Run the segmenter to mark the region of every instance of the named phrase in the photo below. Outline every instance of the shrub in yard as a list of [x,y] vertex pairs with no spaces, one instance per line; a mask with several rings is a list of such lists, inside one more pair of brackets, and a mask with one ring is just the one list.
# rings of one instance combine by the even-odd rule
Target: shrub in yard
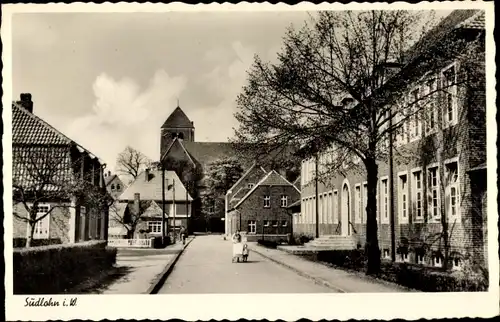
[[116,261],[117,248],[106,247],[106,241],[92,241],[82,243],[45,246],[19,249],[14,249],[13,256],[14,286],[14,294],[57,294],[74,287],[83,281],[87,278],[97,275],[102,271],[111,267]]
[[318,252],[318,260],[338,266],[352,269],[361,270],[364,268],[366,260],[365,254],[363,249],[356,249],[352,250],[342,250],[322,251]]
[[272,248],[276,249],[278,244],[278,243],[274,241],[266,240],[259,239],[257,242],[261,245],[268,248]]
[[[62,242],[60,238],[55,238],[51,239],[33,239],[32,242],[32,247],[44,246],[62,244]],[[13,238],[13,248],[22,248],[26,246],[26,238]]]
[[155,249],[164,248],[169,245],[170,245],[171,241],[170,240],[170,236],[165,236],[165,239],[163,244],[162,242],[162,238],[160,237],[154,237],[153,246]]

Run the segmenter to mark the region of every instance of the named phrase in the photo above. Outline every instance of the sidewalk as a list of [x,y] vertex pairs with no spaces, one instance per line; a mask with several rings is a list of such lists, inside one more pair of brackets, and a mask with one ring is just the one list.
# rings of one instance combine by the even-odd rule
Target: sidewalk
[[256,243],[248,243],[249,249],[274,262],[293,270],[300,275],[311,279],[318,283],[336,290],[343,293],[349,293],[354,292],[359,293],[388,292],[410,292],[414,291],[389,282],[381,281],[367,276],[346,271],[330,267],[324,264],[317,262],[313,262],[295,255],[290,254],[276,249],[272,249],[261,246]]
[[103,278],[104,282],[97,286],[89,288],[81,293],[94,294],[150,294],[163,279],[182,252],[195,237],[189,237],[184,245],[180,242],[170,245],[163,249],[143,249],[119,248],[115,266],[111,272]]

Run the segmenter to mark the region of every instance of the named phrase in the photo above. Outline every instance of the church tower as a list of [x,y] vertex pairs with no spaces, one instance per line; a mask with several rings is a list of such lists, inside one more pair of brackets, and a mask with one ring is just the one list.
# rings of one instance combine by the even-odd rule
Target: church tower
[[169,116],[164,123],[161,128],[161,137],[160,144],[161,144],[160,151],[162,156],[170,145],[173,139],[177,137],[180,140],[191,142],[194,142],[194,130],[195,130],[193,122],[189,120],[187,116],[178,105],[175,109]]

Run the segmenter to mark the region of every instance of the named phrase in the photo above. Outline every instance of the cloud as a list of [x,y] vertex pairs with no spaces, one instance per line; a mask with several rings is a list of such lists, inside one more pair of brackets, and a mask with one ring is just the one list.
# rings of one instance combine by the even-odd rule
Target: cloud
[[142,91],[137,82],[130,78],[116,80],[105,73],[99,74],[92,85],[95,96],[95,101],[88,114],[76,119],[66,126],[68,135],[106,161],[110,169],[115,167],[117,154],[123,150],[128,144],[144,153],[150,158],[157,159],[159,154],[160,127],[170,111],[170,107],[174,105],[181,92],[185,90],[187,80],[184,76],[172,77],[163,70],[158,70],[151,79],[147,88]]

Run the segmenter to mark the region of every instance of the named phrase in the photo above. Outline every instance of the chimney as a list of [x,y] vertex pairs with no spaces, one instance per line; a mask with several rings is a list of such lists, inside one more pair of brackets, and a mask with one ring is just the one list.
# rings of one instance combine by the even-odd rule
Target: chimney
[[140,213],[140,193],[135,193],[134,196],[134,205],[133,210],[136,216],[137,215]]
[[148,182],[149,180],[150,170],[151,169],[147,168],[145,170],[145,182]]
[[20,95],[20,101],[18,101],[18,105],[19,104],[25,108],[25,109],[31,113],[33,113],[33,108],[32,95],[29,93],[23,93],[21,94]]

